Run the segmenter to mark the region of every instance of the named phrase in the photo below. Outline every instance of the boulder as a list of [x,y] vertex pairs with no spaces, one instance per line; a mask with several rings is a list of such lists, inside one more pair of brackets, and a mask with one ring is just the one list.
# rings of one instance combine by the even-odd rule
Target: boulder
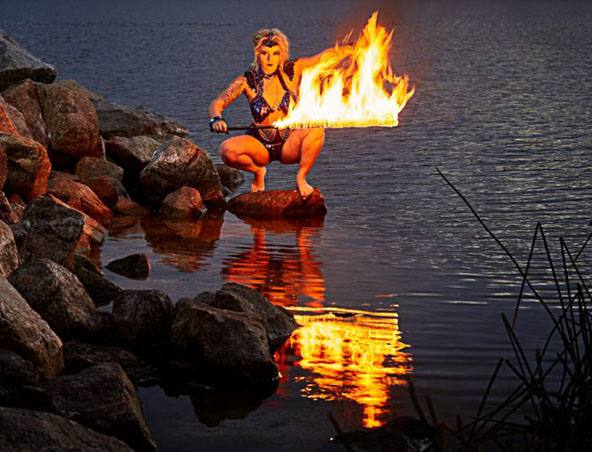
[[157,446],[143,418],[141,406],[136,390],[119,364],[115,363],[103,363],[88,368],[75,375],[63,376],[48,382],[43,386],[51,396],[53,407],[56,413],[102,433],[114,436],[128,444],[136,450],[154,450]]
[[126,174],[129,173],[132,178],[137,179],[141,171],[148,163],[156,151],[167,141],[160,137],[143,136],[127,137],[113,136],[105,142],[106,150],[107,154],[114,162],[125,170]]
[[0,30],[0,91],[24,79],[28,78],[45,83],[52,83],[56,76],[56,71],[54,67],[44,62],[33,56],[22,47],[5,32]]
[[17,268],[21,265],[21,261],[11,228],[4,221],[0,220],[0,276],[6,277]]
[[51,451],[92,452],[135,452],[129,446],[117,439],[100,433],[57,415],[49,413],[19,408],[9,408],[1,407],[0,412],[0,442],[3,452],[19,452],[32,451],[47,452]]
[[161,200],[168,194],[184,186],[192,187],[198,189],[206,206],[216,208],[225,208],[225,202],[221,187],[220,180],[214,164],[208,154],[189,140],[178,137],[174,137],[166,143],[155,153],[150,161],[140,174],[139,179],[140,184],[149,190],[149,195],[156,199]]
[[98,275],[103,275],[104,273],[99,264],[98,265],[90,259],[90,258],[83,254],[78,253],[75,255],[74,266],[75,271],[81,269],[85,269]]
[[91,102],[75,92],[59,85],[48,85],[38,84],[37,89],[40,103],[46,128],[49,144],[48,148],[52,161],[60,165],[70,165],[86,156],[104,157],[103,146],[99,136],[97,115]]
[[62,372],[63,366],[62,342],[43,319],[30,307],[26,301],[4,277],[0,276],[0,343],[4,349],[15,352],[24,359],[31,362],[35,365],[40,377],[48,379],[54,378]]
[[98,329],[98,319],[93,302],[81,283],[74,274],[62,266],[46,258],[41,258],[26,263],[11,273],[8,280],[27,301],[32,308],[40,315],[61,338],[88,337],[94,336]]
[[146,345],[167,340],[174,311],[174,306],[167,294],[159,290],[124,290],[113,299],[113,312],[119,339],[128,344]]
[[262,315],[269,342],[273,350],[279,347],[292,333],[298,326],[292,314],[280,307],[275,306],[268,301],[261,293],[254,289],[241,285],[233,283],[229,283],[222,286],[222,288],[216,292],[214,299],[209,304],[214,307],[238,312],[253,313]]
[[4,194],[4,192],[0,191],[0,221],[2,221],[9,225],[15,224],[19,218],[19,214],[13,208],[11,204]]
[[128,137],[149,135],[160,136],[176,135],[183,136],[187,135],[188,131],[183,125],[171,118],[157,114],[144,107],[133,107],[114,103],[106,101],[95,102],[95,107],[99,120],[100,132],[102,136],[108,139],[115,136]]
[[8,165],[8,161],[6,152],[3,146],[0,143],[0,190],[2,190],[6,181],[7,175]]
[[39,377],[32,363],[23,359],[21,356],[12,351],[0,349],[0,397],[17,388],[24,385],[35,385],[39,383]]
[[129,199],[129,196],[126,190],[120,181],[110,176],[101,176],[97,177],[91,177],[80,180],[81,182],[89,187],[107,207],[112,208],[116,205],[120,197]]
[[11,134],[24,136],[30,139],[34,139],[27,125],[25,119],[20,111],[8,102],[0,95],[0,131]]
[[114,214],[111,211],[87,185],[65,178],[54,178],[49,180],[47,188],[48,193],[60,199],[67,204],[72,207],[83,212],[97,221],[102,224],[108,224]]
[[38,97],[36,85],[32,80],[28,79],[14,86],[12,86],[3,92],[3,96],[5,100],[19,110],[21,113],[34,141],[39,143],[46,148],[48,144],[47,137],[46,127]]
[[143,279],[147,278],[150,272],[150,262],[146,254],[133,254],[120,259],[114,260],[108,263],[106,267],[110,270],[121,275],[131,278],[138,278]]
[[159,213],[164,217],[174,219],[193,219],[198,218],[205,214],[206,210],[199,192],[197,189],[189,187],[182,187],[166,196],[159,209]]
[[240,170],[228,166],[224,164],[217,164],[216,169],[219,175],[221,182],[222,186],[226,188],[228,193],[235,191],[239,187],[244,184],[246,179],[244,173]]
[[18,223],[12,226],[13,233],[21,257],[25,263],[36,258],[46,257],[68,268],[72,268],[74,257],[74,252],[82,236],[85,223],[84,215],[47,196],[41,196],[32,200],[24,211]]
[[258,192],[244,193],[233,198],[228,203],[228,210],[236,215],[240,217],[267,218],[284,218],[288,219],[295,218],[322,216],[326,214],[327,210],[324,203],[324,198],[318,188],[315,188],[310,197],[303,201],[297,190],[270,190],[262,192]]
[[178,348],[183,359],[199,368],[204,362],[217,373],[216,382],[234,382],[238,380],[254,386],[268,386],[275,383],[279,376],[277,367],[270,352],[264,324],[261,316],[257,314],[234,312],[215,308],[199,301],[183,298],[177,302],[171,330],[171,343]]
[[47,184],[51,169],[50,161],[46,149],[38,143],[25,137],[4,134],[0,134],[0,146],[5,150],[7,157],[7,178],[5,184],[5,190],[17,194],[28,201],[45,193],[47,188]]
[[84,216],[84,222],[83,233],[81,239],[77,245],[76,249],[89,249],[91,244],[91,243],[98,244],[102,244],[107,236],[107,229],[94,219],[83,212],[70,206],[60,199],[50,194],[49,193],[48,197],[67,208],[74,210]]
[[84,87],[74,80],[72,79],[65,79],[54,82],[54,84],[68,89],[75,92],[81,96],[86,98],[92,102],[102,102],[106,100],[103,96]]
[[99,273],[94,272],[85,267],[75,265],[74,270],[75,274],[84,287],[86,291],[90,296],[96,306],[101,306],[109,304],[122,289],[106,279]]
[[12,119],[2,106],[2,102],[0,102],[0,133],[12,135],[17,136],[21,136],[15,125]]
[[109,176],[116,179],[121,182],[123,178],[124,172],[123,168],[102,158],[94,157],[84,157],[76,163],[75,174],[81,179],[103,176]]
[[139,204],[132,201],[126,198],[119,196],[116,204],[112,208],[115,215],[118,216],[141,217],[147,214],[150,211]]
[[98,364],[107,363],[118,363],[123,369],[131,381],[135,384],[149,384],[158,381],[157,373],[157,369],[140,358],[125,348],[114,346],[94,345],[78,342],[66,342],[63,349],[66,372],[73,374]]

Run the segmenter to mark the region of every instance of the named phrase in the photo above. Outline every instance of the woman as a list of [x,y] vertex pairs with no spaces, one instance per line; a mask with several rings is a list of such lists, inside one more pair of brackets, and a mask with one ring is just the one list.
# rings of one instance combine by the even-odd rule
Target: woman
[[[259,30],[253,38],[255,61],[249,70],[235,79],[210,105],[209,110],[211,129],[219,133],[227,133],[227,126],[222,116],[223,110],[243,93],[247,98],[254,121],[253,125],[271,125],[286,115],[290,105],[296,98],[300,79],[303,69],[316,63],[323,54],[334,50],[329,49],[314,57],[289,60],[289,42],[286,36],[276,28],[269,30]],[[220,154],[223,161],[230,166],[254,173],[254,180],[251,186],[251,192],[264,191],[265,166],[275,159],[286,164],[300,163],[296,179],[296,183],[299,194],[305,200],[314,190],[307,182],[306,177],[313,165],[324,143],[324,129],[318,128],[290,130],[266,129],[253,129],[248,130],[246,135],[229,138],[220,144]]]

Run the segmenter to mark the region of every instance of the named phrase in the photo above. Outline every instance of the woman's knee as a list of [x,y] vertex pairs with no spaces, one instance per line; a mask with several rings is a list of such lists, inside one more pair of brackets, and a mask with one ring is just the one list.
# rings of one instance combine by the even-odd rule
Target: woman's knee
[[236,160],[238,156],[236,151],[234,147],[226,140],[220,144],[219,151],[220,156],[224,163],[228,165],[232,163]]

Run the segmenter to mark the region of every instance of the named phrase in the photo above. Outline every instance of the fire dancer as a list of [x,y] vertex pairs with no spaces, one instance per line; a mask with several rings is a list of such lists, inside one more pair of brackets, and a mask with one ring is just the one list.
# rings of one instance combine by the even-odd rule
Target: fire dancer
[[[322,55],[335,49],[328,49],[313,57],[289,60],[289,40],[279,29],[259,30],[253,38],[255,60],[249,70],[235,79],[226,90],[213,100],[209,107],[210,125],[215,132],[227,134],[227,125],[222,115],[223,110],[243,93],[247,98],[254,121],[252,126],[270,126],[276,121],[286,116],[291,102],[297,99],[298,87],[303,69],[317,63]],[[285,164],[300,164],[296,179],[297,190],[302,198],[306,199],[314,190],[305,179],[317,158],[324,143],[324,128],[294,129],[259,129],[252,127],[245,135],[232,137],[221,143],[220,154],[223,161],[230,166],[254,173],[254,180],[251,186],[251,192],[264,191],[264,179],[267,171],[265,166],[275,160]]]

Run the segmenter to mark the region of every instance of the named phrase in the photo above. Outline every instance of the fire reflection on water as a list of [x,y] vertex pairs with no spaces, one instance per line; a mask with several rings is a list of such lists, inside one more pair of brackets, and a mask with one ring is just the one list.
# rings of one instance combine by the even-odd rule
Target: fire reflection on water
[[[253,244],[241,253],[233,256],[225,261],[222,273],[226,280],[256,288],[274,303],[288,308],[301,326],[276,354],[276,360],[285,379],[292,366],[298,366],[311,374],[295,379],[301,385],[300,394],[308,399],[330,401],[353,401],[362,408],[362,422],[365,427],[380,427],[390,417],[391,407],[389,403],[391,387],[407,384],[404,376],[412,371],[411,354],[406,351],[409,346],[401,341],[397,312],[374,312],[324,307],[325,286],[321,262],[316,256],[313,245],[320,234],[320,225],[311,226],[282,221],[244,220],[251,225]],[[295,234],[296,247],[276,247],[269,243],[266,232]],[[306,307],[297,306],[299,296],[307,298]]]

